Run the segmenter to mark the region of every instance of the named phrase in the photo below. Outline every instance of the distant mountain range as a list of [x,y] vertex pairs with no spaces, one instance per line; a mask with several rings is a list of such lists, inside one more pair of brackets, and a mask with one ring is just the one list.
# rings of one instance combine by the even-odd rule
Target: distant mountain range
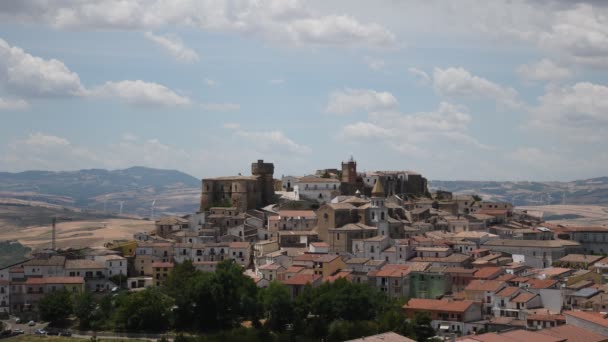
[[[90,210],[98,214],[105,212],[109,215],[119,215],[122,202],[122,215],[136,215],[140,217],[150,217],[152,213],[152,203],[154,202],[154,216],[169,214],[187,214],[195,211],[199,208],[200,192],[200,180],[185,173],[173,170],[164,170],[142,167],[134,167],[123,170],[110,170],[96,169],[60,172],[40,171],[29,171],[17,173],[0,172],[0,204],[36,206],[50,208],[61,208]],[[428,185],[432,189],[440,189],[460,193],[478,194],[486,199],[506,201],[519,205],[570,204],[585,204],[608,205],[608,177],[568,182],[554,182],[446,181],[434,180]]]
[[115,214],[120,214],[122,205],[122,213],[144,217],[149,217],[152,213],[153,202],[155,215],[176,213],[177,214],[189,213],[198,210],[200,195],[200,180],[180,171],[164,170],[142,167],[133,167],[123,170],[112,170],[94,169],[75,171],[56,172],[44,171],[28,171],[17,173],[0,172],[0,201],[5,203],[30,204],[37,206],[44,204],[72,208],[87,209]]
[[608,205],[608,176],[590,179],[567,182],[543,182],[523,181],[519,182],[503,181],[445,181],[435,180],[430,182],[429,187],[434,190],[439,189],[459,193],[479,194],[483,199],[506,201],[510,202],[518,206],[533,205],[565,204],[596,205]]

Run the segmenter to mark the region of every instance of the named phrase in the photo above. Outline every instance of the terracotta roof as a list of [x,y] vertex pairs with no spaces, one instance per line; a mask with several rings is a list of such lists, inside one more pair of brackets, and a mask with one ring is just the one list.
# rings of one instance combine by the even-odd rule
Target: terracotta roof
[[528,287],[534,289],[545,289],[553,287],[558,281],[550,279],[531,279],[525,283],[528,284]]
[[330,247],[328,243],[324,242],[312,242],[309,244],[315,247]]
[[410,273],[410,269],[409,266],[400,264],[388,264],[383,266],[380,270],[373,270],[368,273],[368,276],[377,277],[401,277]]
[[469,307],[471,307],[475,302],[466,300],[462,301],[452,301],[433,299],[424,299],[414,298],[409,300],[407,304],[402,307],[405,309],[422,310],[433,311],[456,312],[460,312],[464,313]]
[[330,262],[341,257],[337,255],[323,254],[306,253],[306,254],[299,255],[293,258],[293,261],[305,261],[324,262]]
[[594,263],[599,261],[604,257],[595,255],[577,254],[569,254],[564,257],[558,260],[560,262],[564,262],[585,263]]
[[22,267],[12,267],[14,268],[10,268],[9,271],[11,273],[24,273],[24,268]]
[[229,242],[229,247],[232,248],[248,248],[251,246],[249,242],[231,242],[230,244]]
[[280,210],[279,212],[279,216],[282,217],[304,217],[315,218],[316,216],[315,212],[311,210]]
[[473,280],[465,287],[464,291],[482,291],[495,292],[500,290],[505,284],[505,282],[496,280]]
[[504,270],[500,267],[481,267],[474,275],[474,277],[480,279],[493,279],[497,277],[501,274],[502,274]]
[[381,334],[370,336],[360,338],[346,341],[347,342],[414,342],[416,341],[392,332],[387,332]]
[[352,280],[352,271],[340,271],[335,274],[327,277],[324,277],[323,281],[332,283],[336,280],[338,279],[342,279],[342,278],[347,280],[350,281]]
[[532,314],[527,316],[527,320],[544,321],[561,321],[565,322],[565,317],[562,315],[542,314]]
[[516,276],[511,274],[504,274],[495,279],[497,280],[506,281],[510,281],[515,278],[516,278]]
[[526,303],[533,299],[533,298],[538,295],[531,293],[527,292],[523,292],[518,295],[515,298],[511,299],[511,302],[518,303]]
[[566,338],[568,342],[596,342],[605,341],[606,337],[595,333],[587,329],[582,328],[577,326],[567,324],[551,328],[539,330],[538,333],[559,338]]
[[63,256],[53,256],[48,259],[33,259],[28,261],[23,264],[23,266],[62,266],[66,263],[66,258]]
[[174,266],[174,264],[170,262],[153,262],[151,265],[152,268],[173,268]]
[[508,286],[496,293],[496,296],[503,297],[510,297],[518,292],[520,289],[519,287],[509,286]]
[[259,267],[260,270],[277,270],[281,268],[283,268],[283,266],[279,264],[275,263],[270,263],[272,264],[266,264],[262,266]]
[[581,246],[578,242],[566,240],[522,240],[500,239],[494,239],[484,243],[483,246],[490,247],[496,246],[519,247],[531,247],[554,248],[560,248],[570,246]]
[[315,283],[317,280],[321,278],[321,275],[309,274],[298,273],[292,277],[283,281],[284,284],[289,285],[305,285],[310,283],[311,284]]
[[306,268],[302,266],[293,266],[293,265],[291,266],[285,270],[285,273],[298,273],[304,269]]
[[570,316],[590,322],[608,328],[608,319],[606,319],[604,314],[598,312],[576,311],[564,311],[563,313],[566,317]]
[[28,285],[35,285],[56,284],[80,284],[84,283],[84,278],[80,277],[47,277],[43,278],[28,278],[25,284]]
[[471,269],[460,267],[449,267],[444,270],[445,273],[464,273],[469,275],[473,275],[473,274],[478,271],[475,269]]
[[95,261],[84,259],[78,259],[74,260],[67,260],[65,263],[65,269],[105,269],[105,264]]

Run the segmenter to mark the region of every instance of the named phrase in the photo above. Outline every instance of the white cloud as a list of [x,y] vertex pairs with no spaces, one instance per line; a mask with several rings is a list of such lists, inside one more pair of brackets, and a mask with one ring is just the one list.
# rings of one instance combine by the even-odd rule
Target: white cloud
[[276,85],[284,84],[286,82],[282,79],[273,79],[269,80],[270,85],[271,84]]
[[383,47],[393,45],[396,40],[394,34],[387,29],[375,23],[363,23],[348,15],[321,15],[306,7],[306,3],[298,0],[244,1],[224,2],[211,0],[191,1],[156,1],[134,0],[126,2],[119,0],[93,1],[81,1],[71,0],[48,2],[42,2],[35,0],[23,0],[18,4],[0,4],[0,12],[4,20],[24,22],[44,23],[53,27],[63,29],[100,29],[149,30],[169,26],[187,26],[209,31],[236,32],[245,35],[254,35],[270,40],[302,45],[329,45]]
[[421,84],[428,85],[431,81],[431,77],[424,71],[414,67],[407,68],[409,73],[415,76],[419,79]]
[[372,70],[377,71],[381,70],[385,67],[385,63],[384,60],[380,59],[376,59],[368,57],[365,57],[364,59],[368,67]]
[[380,92],[369,89],[358,89],[344,88],[346,89],[333,91],[329,96],[328,104],[325,110],[330,113],[341,114],[346,114],[362,110],[372,111],[373,110],[386,109],[395,107],[398,103],[397,99],[389,92]]
[[546,31],[539,33],[538,39],[541,45],[549,49],[555,50],[562,53],[570,56],[575,62],[597,67],[608,67],[608,9],[604,7],[581,3],[571,8],[556,13],[550,28]]
[[28,108],[29,104],[25,100],[21,99],[8,99],[0,98],[0,111],[7,110],[7,111],[12,110],[22,110]]
[[295,43],[313,44],[322,45],[363,45],[376,46],[380,47],[393,45],[396,39],[394,34],[385,28],[377,24],[363,24],[359,22],[351,16],[345,15],[328,15],[330,16],[314,17],[294,20],[287,24],[287,32],[289,39]]
[[232,130],[235,136],[243,139],[256,148],[265,153],[283,153],[287,152],[302,155],[311,154],[312,150],[309,146],[299,144],[288,137],[280,130],[264,131],[252,131],[244,129],[239,124],[229,123],[224,125],[225,128]]
[[146,82],[139,80],[127,80],[116,82],[108,82],[91,90],[89,94],[94,97],[107,98],[117,98],[131,104],[147,106],[163,106],[167,107],[176,106],[185,106],[191,104],[191,100],[187,97],[179,95],[170,89],[162,85],[155,83]]
[[201,103],[201,108],[206,111],[219,112],[237,111],[241,109],[239,104],[229,103],[203,103],[202,105]]
[[489,148],[466,133],[471,120],[467,107],[442,102],[436,111],[405,114],[398,112],[374,112],[369,115],[369,121],[350,124],[345,126],[340,133],[339,138],[344,141],[357,142],[364,140],[382,143],[396,151],[405,154],[422,156],[425,149],[423,146],[438,139],[446,139],[451,142],[469,145],[484,149]]
[[42,58],[33,56],[27,53],[22,49],[15,46],[11,46],[5,41],[0,38],[0,84],[5,84],[8,91],[25,96],[36,97],[59,96],[78,96],[83,94],[84,88],[81,83],[78,75],[67,68],[62,61],[54,59],[46,60]]
[[517,91],[509,87],[505,87],[481,77],[473,75],[464,68],[457,68],[452,67],[445,69],[435,68],[433,74],[433,84],[436,91],[441,95],[451,98],[490,99],[495,101],[499,104],[514,108],[522,107],[522,103],[517,99],[518,95]]
[[531,81],[557,81],[569,78],[572,76],[572,72],[568,68],[560,66],[550,60],[545,58],[535,63],[519,66],[516,70],[517,74],[523,79]]
[[571,86],[563,87],[550,87],[544,95],[539,98],[539,105],[531,110],[531,125],[536,128],[545,129],[557,134],[563,139],[587,141],[606,141],[605,133],[608,128],[608,87],[587,82],[580,82]]
[[170,54],[179,62],[187,63],[191,63],[199,61],[199,55],[193,50],[185,46],[180,38],[176,36],[172,35],[156,35],[151,32],[146,32],[145,37],[156,44],[164,49]]

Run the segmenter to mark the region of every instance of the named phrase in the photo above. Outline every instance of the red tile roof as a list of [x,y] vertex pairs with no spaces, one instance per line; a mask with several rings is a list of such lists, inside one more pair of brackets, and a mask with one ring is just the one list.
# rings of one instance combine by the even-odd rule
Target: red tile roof
[[84,284],[84,278],[80,277],[46,277],[44,278],[28,278],[25,284],[28,285],[35,285],[56,284]]
[[538,333],[555,337],[560,338],[566,338],[568,342],[598,342],[605,341],[606,337],[595,333],[587,329],[582,328],[574,325],[565,324],[560,326],[555,327],[541,330],[538,331]]
[[461,301],[452,301],[433,299],[421,299],[415,298],[410,300],[407,304],[403,306],[404,309],[421,310],[431,311],[454,312],[459,312],[463,313],[475,303],[472,301],[467,300]]
[[474,277],[478,279],[493,279],[497,277],[505,271],[500,267],[481,267],[474,275]]
[[402,277],[410,273],[410,267],[406,265],[398,264],[388,264],[383,266],[380,270],[373,270],[368,273],[368,276],[377,277]]
[[520,289],[519,287],[509,286],[508,286],[496,293],[497,296],[502,297],[510,297],[518,292]]
[[309,284],[314,284],[317,280],[321,278],[321,275],[309,274],[298,273],[292,277],[283,281],[284,285],[297,285],[301,286],[311,283]]
[[465,287],[464,291],[482,291],[495,292],[500,290],[505,284],[505,282],[496,280],[473,280]]
[[570,316],[590,322],[608,328],[608,319],[606,319],[604,314],[598,312],[576,311],[565,311],[562,313],[566,316]]
[[525,283],[528,284],[528,287],[534,289],[545,289],[553,287],[558,281],[557,280],[547,279],[531,279]]
[[511,299],[511,302],[518,303],[526,303],[533,299],[533,298],[537,296],[536,294],[525,292],[523,292],[518,295],[515,298]]

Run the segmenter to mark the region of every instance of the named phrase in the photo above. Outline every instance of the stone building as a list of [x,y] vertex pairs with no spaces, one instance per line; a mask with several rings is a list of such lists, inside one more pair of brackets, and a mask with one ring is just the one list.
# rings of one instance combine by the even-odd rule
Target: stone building
[[203,179],[200,209],[201,212],[205,211],[214,206],[230,206],[235,207],[241,212],[251,209],[255,209],[272,203],[275,195],[274,190],[274,165],[271,163],[266,163],[262,160],[252,163],[251,170],[252,176],[234,176]]

